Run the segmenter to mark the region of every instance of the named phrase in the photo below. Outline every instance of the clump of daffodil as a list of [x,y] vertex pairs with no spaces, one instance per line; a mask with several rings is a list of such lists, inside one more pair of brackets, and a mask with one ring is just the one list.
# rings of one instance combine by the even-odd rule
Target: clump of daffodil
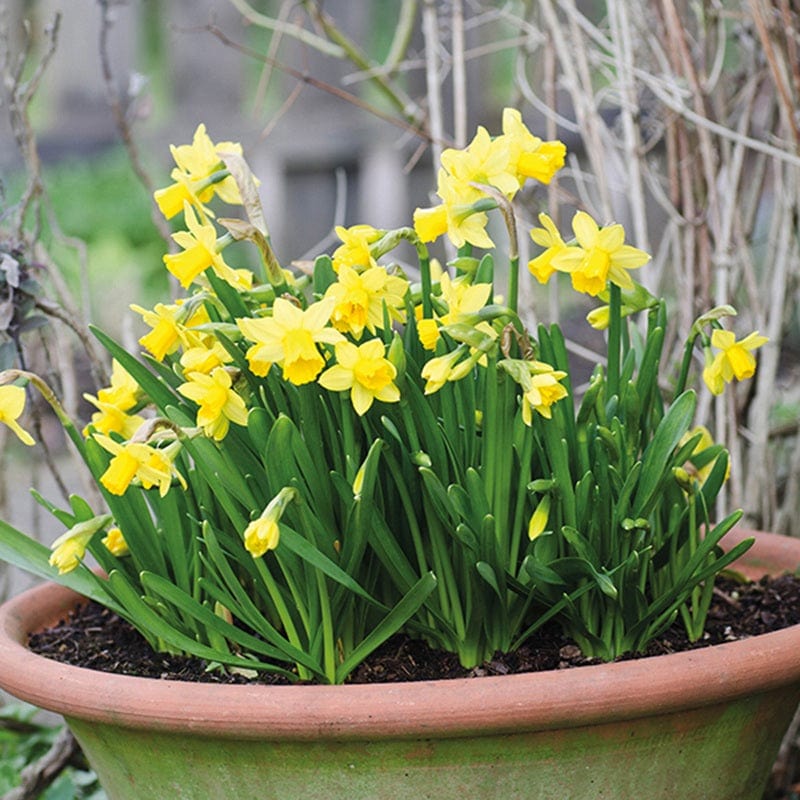
[[[720,326],[735,310],[723,305],[700,316],[688,333],[678,375],[665,361],[668,307],[633,278],[651,257],[628,242],[621,224],[600,224],[583,210],[573,214],[571,235],[563,236],[553,218],[542,212],[529,235],[538,248],[526,267],[541,284],[564,272],[575,290],[599,298],[588,318],[604,348],[587,386],[573,389],[569,344],[558,325],[529,328],[519,302],[519,192],[529,180],[548,185],[565,163],[566,146],[534,136],[516,109],[504,109],[498,136],[481,126],[465,148],[446,148],[436,169],[436,204],[414,211],[413,224],[387,230],[360,223],[334,229],[339,242],[309,261],[284,260],[270,238],[256,182],[237,142],[213,142],[201,124],[190,144],[173,147],[172,183],[155,194],[168,219],[183,213],[183,228],[172,236],[179,249],[162,259],[182,295],[149,309],[131,305],[143,322],[137,355],[94,331],[114,359],[110,385],[85,396],[94,408],[82,436],[48,386],[34,374],[13,369],[0,373],[0,419],[27,445],[34,441],[20,425],[27,382],[48,401],[97,484],[105,512],[74,496],[55,514],[67,530],[53,545],[49,563],[60,576],[87,569],[89,555],[110,576],[73,574],[62,583],[86,581],[155,645],[176,646],[215,663],[279,671],[291,679],[343,683],[357,661],[394,634],[424,635],[430,645],[453,650],[466,668],[516,647],[547,619],[557,624],[590,655],[606,659],[639,650],[675,616],[684,621],[689,639],[699,638],[713,578],[744,550],[716,546],[738,515],[710,518],[729,457],[696,420],[697,343],[705,352],[704,381],[716,395],[727,382],[752,377],[764,338],[756,332],[740,340]],[[443,270],[432,256],[444,236],[458,251]],[[6,547],[43,556],[0,526],[0,552]],[[217,213],[222,202],[236,205],[235,218]],[[506,227],[489,236],[490,215]]]

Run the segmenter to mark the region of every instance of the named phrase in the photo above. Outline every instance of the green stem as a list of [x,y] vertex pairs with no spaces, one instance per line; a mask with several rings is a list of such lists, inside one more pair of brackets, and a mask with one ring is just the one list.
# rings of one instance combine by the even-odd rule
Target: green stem
[[679,375],[675,390],[675,398],[681,395],[685,389],[691,364],[694,346],[699,334],[688,339],[685,346]]
[[[281,592],[263,559],[256,559],[254,563],[261,579],[272,601],[283,626],[287,638],[291,644],[301,650],[307,652],[299,637],[291,615]],[[312,677],[307,668],[300,664],[296,664],[298,672],[298,677],[302,680],[308,680]]]
[[509,290],[508,305],[516,314],[518,307],[519,277],[519,255],[511,257],[509,265]]
[[621,288],[614,283],[610,284],[608,349],[607,372],[608,397],[619,396],[621,328],[622,324],[621,307]]

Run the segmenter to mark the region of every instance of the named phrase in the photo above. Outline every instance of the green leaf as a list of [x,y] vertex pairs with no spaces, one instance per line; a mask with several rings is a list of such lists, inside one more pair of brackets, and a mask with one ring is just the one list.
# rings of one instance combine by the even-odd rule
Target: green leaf
[[171,647],[188,654],[209,660],[250,669],[275,671],[276,667],[257,660],[236,657],[200,643],[170,625],[140,596],[121,573],[115,571],[108,576],[113,590],[125,607],[127,618],[131,619],[137,628],[142,629]]
[[[182,611],[189,614],[200,623],[201,629],[215,632],[225,639],[232,641],[251,651],[264,655],[275,661],[292,662],[294,658],[279,648],[271,646],[260,639],[235,626],[223,619],[163,577],[152,573],[144,572],[141,576],[142,585]],[[276,665],[271,665],[277,671],[287,676],[294,677],[289,671]]]
[[350,672],[373,651],[401,628],[422,606],[436,586],[436,577],[431,571],[420,578],[417,582],[390,611],[353,650],[345,660],[337,667],[336,678],[339,683],[343,682]]
[[643,454],[641,475],[635,501],[633,505],[633,516],[646,517],[661,485],[672,466],[672,455],[682,436],[687,432],[694,416],[696,405],[696,394],[690,390],[685,392],[674,401],[654,432],[653,438]]
[[57,569],[49,565],[50,549],[0,519],[0,561],[16,566],[34,575],[64,586],[117,612],[121,610],[114,601],[113,596],[104,590],[90,573],[86,567],[80,567],[64,574],[59,574]]
[[363,599],[374,605],[381,606],[381,604],[377,601],[356,582],[355,579],[322,553],[311,543],[298,533],[287,526],[281,526],[280,546],[285,546],[288,550],[301,558],[307,563]]
[[315,259],[313,271],[313,290],[315,295],[320,296],[324,295],[328,288],[337,281],[337,276],[334,270],[331,258],[327,255],[321,255]]

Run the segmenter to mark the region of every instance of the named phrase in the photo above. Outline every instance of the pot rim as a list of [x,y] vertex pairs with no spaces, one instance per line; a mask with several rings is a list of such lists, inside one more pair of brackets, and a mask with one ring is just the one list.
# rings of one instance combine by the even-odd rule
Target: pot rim
[[[277,740],[344,739],[469,736],[574,727],[641,717],[654,713],[670,713],[722,703],[751,694],[800,683],[800,625],[738,641],[656,657],[556,671],[419,682],[333,686],[281,686],[204,684],[110,674],[60,663],[32,653],[26,646],[28,633],[52,623],[75,605],[80,595],[54,584],[43,584],[10,599],[0,609],[0,688],[23,700],[67,717],[134,728],[245,738],[273,738]],[[757,542],[737,566],[749,577],[791,569],[800,562],[800,539],[740,529],[726,536],[727,547],[752,534]]]

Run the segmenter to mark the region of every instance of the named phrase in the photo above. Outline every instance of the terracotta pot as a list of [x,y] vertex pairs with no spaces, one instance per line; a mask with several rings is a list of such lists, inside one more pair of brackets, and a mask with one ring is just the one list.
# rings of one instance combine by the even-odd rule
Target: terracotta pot
[[[800,699],[800,626],[732,643],[675,655],[547,673],[388,685],[252,687],[191,684],[111,675],[61,664],[30,653],[25,646],[27,634],[57,620],[79,600],[75,594],[48,584],[19,596],[0,608],[0,686],[19,698],[64,715],[112,800],[237,798],[327,800],[514,798],[565,800],[608,798],[615,800],[760,800],[782,736]],[[741,568],[752,576],[795,568],[800,562],[800,541],[762,533]]]

